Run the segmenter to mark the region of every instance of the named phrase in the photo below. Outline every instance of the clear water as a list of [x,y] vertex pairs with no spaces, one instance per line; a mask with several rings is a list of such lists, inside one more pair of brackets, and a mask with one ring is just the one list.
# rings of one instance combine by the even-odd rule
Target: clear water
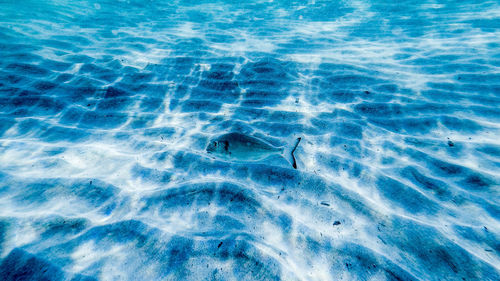
[[[0,1],[0,280],[500,280],[500,4],[496,1],[201,1]],[[233,161],[206,154],[208,141],[226,132],[238,132],[264,140],[273,145],[288,147],[299,137],[303,138],[295,153],[298,166],[296,170],[279,154],[260,161]]]

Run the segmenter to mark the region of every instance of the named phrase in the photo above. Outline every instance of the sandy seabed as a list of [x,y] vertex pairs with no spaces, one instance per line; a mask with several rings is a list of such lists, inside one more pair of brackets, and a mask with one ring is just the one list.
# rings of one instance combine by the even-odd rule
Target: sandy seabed
[[[496,280],[500,280],[500,6],[497,1],[263,1],[29,1],[0,1],[0,280]],[[298,167],[294,170],[284,158],[275,154],[262,161],[230,161],[205,153],[211,139],[228,132],[237,132],[261,139],[275,146],[289,147],[299,136],[303,139],[295,152]]]

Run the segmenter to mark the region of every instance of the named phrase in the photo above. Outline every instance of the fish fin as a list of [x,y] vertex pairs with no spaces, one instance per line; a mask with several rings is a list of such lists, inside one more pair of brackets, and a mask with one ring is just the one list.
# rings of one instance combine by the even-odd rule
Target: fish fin
[[290,149],[284,148],[283,147],[282,154],[283,152],[283,157],[291,164],[294,169],[297,169],[297,165],[294,153],[302,138],[300,137],[298,137],[295,141],[294,143],[289,146],[286,146]]

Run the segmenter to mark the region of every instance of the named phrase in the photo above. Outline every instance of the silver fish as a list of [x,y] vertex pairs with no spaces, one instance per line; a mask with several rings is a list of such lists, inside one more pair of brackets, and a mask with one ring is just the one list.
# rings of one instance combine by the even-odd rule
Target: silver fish
[[[221,158],[243,161],[258,161],[263,160],[269,156],[277,154],[282,156],[290,162],[296,170],[296,162],[293,154],[301,138],[298,138],[295,146],[291,152],[287,153],[285,147],[276,147],[260,139],[239,133],[234,132],[222,135],[210,141],[206,149],[207,153],[216,155]],[[288,158],[290,154],[291,159]]]

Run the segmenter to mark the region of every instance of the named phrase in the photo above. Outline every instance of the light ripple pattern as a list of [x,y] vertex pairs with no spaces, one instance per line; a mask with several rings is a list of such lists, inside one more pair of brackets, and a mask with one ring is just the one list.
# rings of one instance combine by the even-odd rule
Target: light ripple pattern
[[[260,0],[85,1],[53,0],[0,0],[0,280],[500,280],[500,5],[498,1]],[[234,161],[207,154],[206,147],[213,138],[235,131],[288,149],[299,138],[303,139],[295,151],[297,170],[278,153],[260,161]]]

